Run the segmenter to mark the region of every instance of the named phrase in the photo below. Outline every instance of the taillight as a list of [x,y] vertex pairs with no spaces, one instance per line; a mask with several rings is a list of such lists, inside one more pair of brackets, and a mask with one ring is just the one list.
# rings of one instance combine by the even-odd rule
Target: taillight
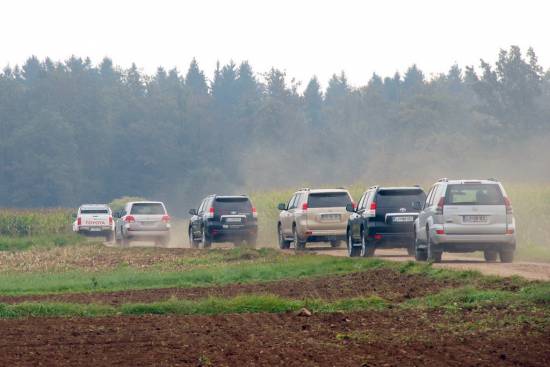
[[257,211],[255,207],[252,207],[252,214],[253,218],[257,218]]
[[169,223],[171,219],[172,218],[168,215],[163,215],[162,219],[161,220],[165,223]]
[[377,205],[376,202],[372,202],[370,206],[370,210],[375,210],[377,209]]
[[440,235],[444,235],[445,233],[446,232],[442,229],[437,229],[436,232],[436,234]]
[[382,235],[380,234],[375,234],[374,237],[375,240],[380,240],[382,239]]
[[82,223],[82,221],[81,217],[77,217],[77,224],[79,227]]
[[135,221],[135,217],[131,215],[127,215],[124,220],[127,223],[134,223]]
[[302,210],[304,210],[304,211],[308,209],[308,203],[303,203],[302,206]]
[[436,214],[440,214],[441,215],[443,214],[443,210],[445,201],[445,197],[444,196],[440,198],[437,205]]
[[111,216],[109,216],[109,225],[112,225],[113,223],[113,217]]
[[205,218],[213,218],[215,213],[215,210],[213,206],[209,208],[209,210],[208,214],[206,214]]
[[509,214],[513,214],[513,210],[511,202],[509,198],[505,197],[504,196],[504,201],[506,209],[506,213]]
[[357,208],[357,204],[354,202],[352,202],[352,206],[355,211]]

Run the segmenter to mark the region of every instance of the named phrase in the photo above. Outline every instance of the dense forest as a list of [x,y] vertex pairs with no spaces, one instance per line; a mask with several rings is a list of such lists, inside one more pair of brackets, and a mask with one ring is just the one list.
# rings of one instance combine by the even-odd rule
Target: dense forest
[[31,56],[23,65],[4,68],[0,75],[0,206],[17,207],[50,206],[75,206],[82,202],[107,202],[116,197],[131,195],[166,200],[180,213],[204,194],[215,192],[241,192],[308,184],[338,184],[390,182],[430,182],[439,176],[498,177],[512,180],[550,180],[550,74],[541,67],[532,48],[525,53],[514,46],[500,52],[494,65],[481,60],[480,65],[463,67],[453,64],[445,74],[427,76],[414,64],[403,74],[384,77],[374,74],[366,86],[350,86],[344,72],[333,75],[324,90],[315,76],[304,86],[292,80],[283,71],[274,68],[265,73],[255,72],[249,63],[218,65],[210,79],[194,59],[186,71],[158,69],[155,75],[146,75],[135,65],[123,70],[107,58],[95,66],[91,60],[74,57],[64,61],[40,60]]

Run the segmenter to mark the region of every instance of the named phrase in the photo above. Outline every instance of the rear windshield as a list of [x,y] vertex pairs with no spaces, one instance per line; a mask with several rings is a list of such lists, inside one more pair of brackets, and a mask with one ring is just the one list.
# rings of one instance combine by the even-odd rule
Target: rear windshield
[[403,189],[399,190],[380,190],[377,195],[376,200],[377,207],[382,208],[393,208],[397,207],[402,208],[413,208],[413,203],[416,202],[424,203],[426,198],[425,193],[420,189]]
[[216,213],[221,215],[228,214],[248,214],[252,213],[252,206],[250,201],[248,198],[238,197],[219,197],[215,199],[214,207]]
[[450,205],[504,205],[504,199],[499,186],[495,184],[452,184],[448,186],[445,198],[445,204]]
[[109,213],[108,209],[81,209],[80,212],[82,214],[109,214]]
[[129,214],[144,215],[163,215],[165,214],[165,210],[162,204],[158,203],[137,203],[132,205],[131,213]]
[[329,192],[325,193],[313,193],[309,194],[308,201],[308,208],[317,208],[340,207],[346,207],[347,205],[352,203],[349,195],[345,192]]

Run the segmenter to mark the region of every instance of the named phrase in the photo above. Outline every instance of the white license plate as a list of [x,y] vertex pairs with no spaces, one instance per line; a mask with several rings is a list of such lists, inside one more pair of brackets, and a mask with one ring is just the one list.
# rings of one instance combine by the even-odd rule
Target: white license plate
[[484,215],[467,215],[463,217],[463,222],[466,223],[484,223],[488,222],[488,216]]
[[98,232],[101,231],[101,228],[90,228],[90,231],[94,232]]
[[140,222],[141,225],[146,226],[152,226],[156,223],[155,222],[151,222],[147,221],[148,222]]
[[408,222],[412,222],[414,221],[414,217],[410,216],[395,216],[397,217],[393,217],[393,222],[397,222],[401,223]]
[[226,218],[226,220],[225,221],[229,223],[241,223],[242,219],[240,218],[233,218],[229,217],[231,218]]

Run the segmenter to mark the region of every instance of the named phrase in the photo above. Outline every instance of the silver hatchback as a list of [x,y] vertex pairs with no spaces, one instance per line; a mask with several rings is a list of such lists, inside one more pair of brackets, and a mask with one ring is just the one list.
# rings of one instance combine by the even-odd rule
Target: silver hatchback
[[486,261],[491,262],[496,261],[499,255],[501,262],[512,262],[516,245],[516,228],[511,203],[501,183],[493,179],[485,180],[454,180],[442,179],[433,185],[429,192],[425,203],[415,222],[415,260],[440,262],[443,252],[466,252],[483,251]]

